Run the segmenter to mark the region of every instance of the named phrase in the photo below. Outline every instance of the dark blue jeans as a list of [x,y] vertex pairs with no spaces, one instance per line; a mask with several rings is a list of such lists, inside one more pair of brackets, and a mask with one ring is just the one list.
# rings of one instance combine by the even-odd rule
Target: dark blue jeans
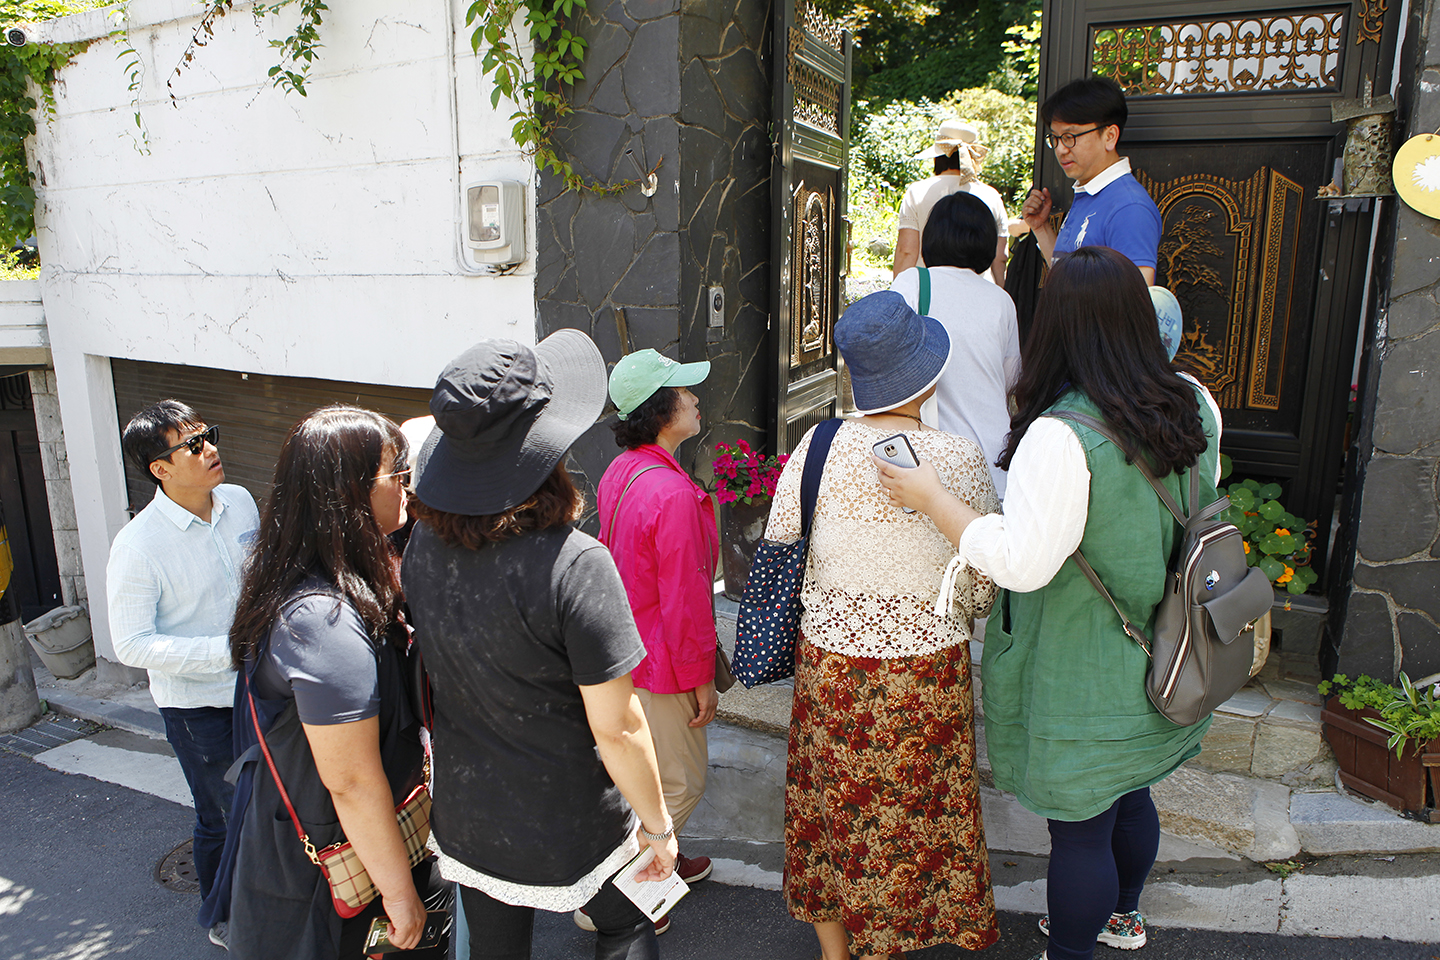
[[1075,822],[1048,820],[1052,844],[1047,885],[1050,931],[1047,960],[1092,960],[1097,938],[1112,914],[1136,911],[1143,887],[1158,850],[1160,835],[1158,815],[1147,787],[1121,796],[1108,810],[1089,820]]
[[233,795],[233,786],[223,778],[234,761],[231,708],[203,707],[199,708],[160,708],[168,740],[174,750],[192,794],[196,813],[193,841],[194,862],[199,879],[202,899],[208,895],[214,881],[225,839],[227,818]]

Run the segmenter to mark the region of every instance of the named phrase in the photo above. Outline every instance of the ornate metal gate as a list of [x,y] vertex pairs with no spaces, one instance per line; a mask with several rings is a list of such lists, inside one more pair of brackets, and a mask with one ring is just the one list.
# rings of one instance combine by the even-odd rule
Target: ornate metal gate
[[774,418],[771,432],[777,452],[789,452],[813,424],[836,414],[839,391],[838,361],[832,333],[841,306],[848,229],[845,194],[849,136],[851,36],[804,0],[779,0],[776,5],[774,70],[775,164],[772,177],[773,219],[771,306]]
[[[1221,0],[1156,5],[1152,0],[1046,0],[1041,78],[1042,97],[1080,75],[1109,75],[1128,92],[1130,115],[1119,146],[1161,210],[1163,228],[1156,282],[1175,292],[1186,317],[1180,355],[1206,382],[1224,412],[1223,448],[1234,460],[1236,477],[1276,478],[1286,485],[1286,505],[1297,515],[1319,520],[1319,557],[1323,558],[1343,460],[1345,416],[1365,285],[1374,200],[1317,200],[1317,190],[1336,176],[1345,130],[1330,120],[1331,102],[1360,96],[1367,83],[1378,92],[1389,90],[1400,3],[1371,0],[1348,2]],[[1071,190],[1052,154],[1037,142],[1038,180],[1068,205]]]

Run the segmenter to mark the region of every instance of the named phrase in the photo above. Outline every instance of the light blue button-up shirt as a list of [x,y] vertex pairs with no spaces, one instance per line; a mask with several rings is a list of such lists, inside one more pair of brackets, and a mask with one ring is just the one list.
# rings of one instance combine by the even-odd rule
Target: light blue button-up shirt
[[158,486],[153,500],[118,533],[112,545],[106,573],[109,619],[115,652],[122,663],[148,670],[152,697],[161,708],[229,707],[233,704],[235,674],[230,665],[229,631],[237,603],[246,557],[258,527],[258,510],[249,492],[237,485],[221,484],[212,491],[212,517],[208,523],[174,502]]

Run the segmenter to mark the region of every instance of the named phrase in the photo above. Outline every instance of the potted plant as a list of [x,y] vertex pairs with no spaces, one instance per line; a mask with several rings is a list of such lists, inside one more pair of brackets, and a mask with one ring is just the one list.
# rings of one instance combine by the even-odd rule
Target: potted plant
[[741,439],[732,444],[720,443],[715,446],[716,455],[712,465],[720,516],[722,563],[726,596],[736,600],[741,597],[753,557],[763,535],[776,485],[788,455],[768,456],[752,449],[746,440]]
[[1339,762],[1341,782],[1358,793],[1427,820],[1433,819],[1440,783],[1440,701],[1436,700],[1437,677],[1428,678],[1417,685],[1402,671],[1398,687],[1362,674],[1353,681],[1342,673],[1316,687],[1327,698],[1322,713],[1323,730]]
[[[1248,565],[1262,568],[1275,587],[1296,595],[1304,594],[1319,578],[1310,565],[1313,549],[1312,542],[1316,534],[1314,522],[1307,522],[1286,510],[1277,498],[1284,492],[1279,484],[1247,479],[1228,486],[1224,491],[1230,496],[1230,505],[1220,518],[1235,525],[1245,537],[1245,547]],[[1222,456],[1222,478],[1229,475],[1229,459]]]

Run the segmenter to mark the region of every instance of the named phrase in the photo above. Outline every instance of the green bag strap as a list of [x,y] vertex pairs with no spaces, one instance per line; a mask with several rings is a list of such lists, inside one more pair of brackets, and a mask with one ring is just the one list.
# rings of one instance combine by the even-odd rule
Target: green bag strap
[[923,316],[928,316],[930,301],[930,275],[927,267],[918,267],[919,282],[918,313]]

